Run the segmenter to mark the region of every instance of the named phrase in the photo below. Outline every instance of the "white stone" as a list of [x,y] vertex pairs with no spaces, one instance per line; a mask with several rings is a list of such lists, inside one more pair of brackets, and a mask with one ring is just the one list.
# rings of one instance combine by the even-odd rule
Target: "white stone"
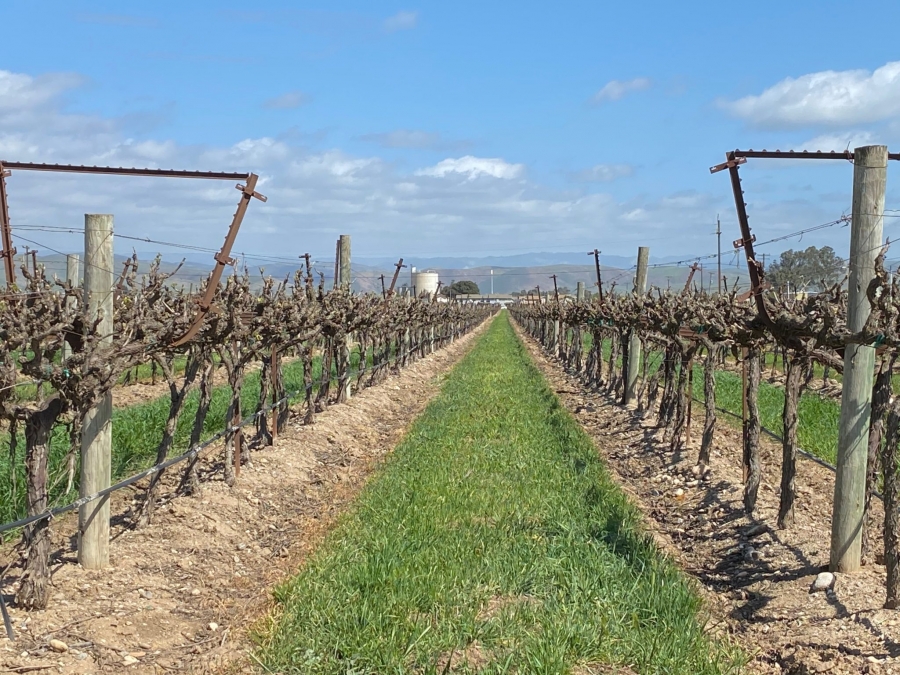
[[821,572],[816,578],[812,585],[811,589],[811,593],[825,591],[830,589],[834,586],[836,579],[834,574],[830,572]]
[[67,644],[59,640],[53,639],[48,642],[51,649],[56,652],[62,653],[68,651],[69,648]]

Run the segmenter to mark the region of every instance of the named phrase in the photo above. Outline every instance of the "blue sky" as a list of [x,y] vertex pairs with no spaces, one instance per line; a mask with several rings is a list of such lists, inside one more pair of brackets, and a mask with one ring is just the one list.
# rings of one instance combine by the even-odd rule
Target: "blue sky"
[[[739,7],[730,3],[338,2],[185,2],[60,2],[4,3],[0,12],[5,37],[0,64],[0,159],[256,171],[270,202],[253,204],[236,248],[279,255],[328,254],[338,233],[352,234],[355,255],[437,255],[601,249],[611,254],[629,255],[643,242],[655,256],[705,254],[715,250],[714,219],[721,213],[726,242],[738,236],[727,176],[707,171],[734,147],[830,150],[872,143],[900,146],[900,53],[877,27],[898,25],[900,4],[885,2],[757,2]],[[84,212],[113,212],[118,232],[201,246],[219,246],[238,194],[227,184],[16,173],[9,181],[12,226],[80,226]],[[849,211],[852,167],[845,163],[752,162],[743,170],[752,224],[760,240],[832,220]],[[848,230],[836,227],[770,248],[827,244],[846,250]],[[46,248],[78,249],[78,236],[21,230]],[[900,194],[893,186],[889,177],[888,208],[900,208]]]

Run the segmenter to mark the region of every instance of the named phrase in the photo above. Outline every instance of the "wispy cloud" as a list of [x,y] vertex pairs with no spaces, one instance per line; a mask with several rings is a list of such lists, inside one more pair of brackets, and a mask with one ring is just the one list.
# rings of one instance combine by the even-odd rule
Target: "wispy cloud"
[[270,98],[263,102],[262,107],[266,109],[282,110],[291,109],[295,109],[305,104],[309,103],[310,99],[309,95],[299,90],[294,90],[272,98]]
[[812,151],[820,150],[823,151],[835,151],[852,150],[855,148],[872,144],[876,142],[872,133],[867,131],[850,131],[846,132],[826,133],[815,137],[796,147]]
[[153,27],[158,26],[158,22],[155,18],[124,14],[102,13],[79,13],[75,15],[75,20],[81,23],[86,23],[116,26]]
[[817,125],[832,126],[845,126],[882,121],[900,116],[900,61],[887,63],[871,72],[866,70],[824,71],[807,74],[796,78],[788,77],[757,95],[747,96],[734,101],[719,100],[719,106],[733,115],[754,125],[767,128],[792,128]]
[[644,77],[640,77],[624,81],[612,80],[602,87],[592,98],[593,104],[600,104],[608,102],[620,100],[630,93],[647,89],[652,86],[652,81],[648,78]]
[[359,137],[361,141],[372,143],[384,148],[399,149],[457,150],[461,150],[472,145],[471,141],[459,140],[455,141],[445,139],[438,133],[419,130],[400,129],[395,131],[365,134]]
[[571,178],[579,182],[610,182],[620,178],[631,176],[634,171],[634,167],[629,164],[599,164],[581,171],[570,173]]
[[383,25],[384,29],[389,32],[393,32],[412,29],[416,27],[418,20],[418,11],[399,11],[398,13],[384,20]]

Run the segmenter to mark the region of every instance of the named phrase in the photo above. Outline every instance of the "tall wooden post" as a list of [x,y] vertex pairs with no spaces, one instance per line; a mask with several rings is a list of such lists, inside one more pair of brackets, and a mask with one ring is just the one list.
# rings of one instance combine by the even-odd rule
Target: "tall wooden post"
[[340,237],[336,242],[336,249],[334,269],[334,278],[333,289],[337,289],[340,284],[340,270],[341,248],[341,242]]
[[[66,281],[76,288],[79,284],[80,266],[80,256],[76,254],[68,254],[66,257]],[[72,353],[71,348],[67,342],[63,343],[63,360],[68,359]]]
[[[629,341],[626,386],[624,400],[625,404],[631,403],[636,396],[637,382],[640,370],[641,352],[641,340],[633,330]],[[634,291],[635,295],[643,295],[646,291],[649,256],[649,247],[638,247],[637,269],[635,277]]]
[[584,300],[584,291],[585,289],[584,282],[578,280],[576,287],[576,301],[580,301]]
[[[830,569],[837,572],[855,572],[860,567],[871,400],[875,347],[851,344],[845,348],[842,396],[838,440],[837,463],[830,554]],[[870,305],[865,291],[874,276],[874,261],[882,244],[883,220],[888,150],[886,146],[866,146],[854,149],[854,165],[849,277],[848,330],[855,333],[861,330],[870,314]]]
[[351,272],[351,246],[350,235],[340,235],[339,244],[339,279],[340,287],[348,291],[350,290],[352,285]]
[[[339,268],[340,288],[348,292],[352,291],[351,264],[351,242],[350,235],[340,235],[338,247],[339,247]],[[344,345],[342,345],[342,360],[347,373],[343,376],[346,382],[343,392],[346,401],[351,398],[351,384],[349,375],[350,369],[350,360],[352,335],[348,334],[345,338]]]
[[[86,214],[85,219],[84,284],[85,304],[90,322],[102,313],[98,328],[101,344],[113,344],[113,243],[113,215]],[[86,413],[83,422],[81,445],[81,470],[80,497],[88,496],[110,486],[111,476],[111,444],[112,392],[107,392],[95,407]],[[109,565],[110,504],[107,496],[89,503],[79,508],[78,561],[86,569],[99,569]]]

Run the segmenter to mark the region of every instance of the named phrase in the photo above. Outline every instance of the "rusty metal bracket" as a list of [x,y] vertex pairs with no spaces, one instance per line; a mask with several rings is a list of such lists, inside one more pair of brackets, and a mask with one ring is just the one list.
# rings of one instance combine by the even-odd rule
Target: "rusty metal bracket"
[[601,274],[601,269],[599,260],[599,256],[601,252],[596,248],[592,251],[587,252],[587,255],[593,255],[595,262],[595,267],[597,280],[596,284],[598,287],[598,296],[602,303],[603,300],[603,294]]
[[[738,302],[743,302],[747,300],[754,295],[754,291],[755,290],[751,289],[736,297],[735,300]],[[768,281],[764,281],[761,287],[760,291],[770,290],[772,286]]]
[[[740,238],[733,241],[733,247],[736,249],[744,247],[744,239]],[[756,242],[756,236],[754,233],[751,237],[751,242],[754,243]]]
[[10,176],[11,172],[5,168],[2,162],[0,162],[0,256],[3,260],[7,286],[11,286],[15,284],[15,271],[13,257],[17,252],[12,244],[6,186],[6,178]]
[[398,263],[395,266],[395,271],[393,275],[390,287],[387,293],[387,298],[393,295],[395,291],[396,282],[397,282],[399,273],[401,269],[407,267],[403,263],[403,258],[400,258]]
[[[684,288],[684,292],[686,292],[690,289],[691,283],[695,274],[700,268],[697,262],[694,262],[689,270],[689,274],[686,281]],[[701,287],[702,285],[702,278],[701,280]]]
[[739,157],[733,157],[724,163],[719,164],[709,168],[711,175],[726,169],[734,168],[747,162],[746,157],[741,156]]
[[221,250],[214,255],[216,265],[212,272],[203,297],[199,300],[198,310],[193,322],[184,335],[173,342],[172,347],[182,346],[192,339],[199,332],[206,317],[212,305],[212,301],[222,276],[225,266],[234,264],[234,259],[230,257],[231,251],[251,199],[255,198],[266,202],[266,198],[255,191],[258,180],[258,175],[252,173],[247,176],[246,184],[236,186],[242,193],[241,197]]
[[[746,162],[745,158],[736,157],[735,151],[726,153],[726,161],[723,167],[728,169],[730,176],[738,219],[741,231],[740,246],[744,248],[751,285],[750,292],[755,299],[758,313],[760,317],[766,324],[771,325],[772,321],[769,315],[761,292],[765,274],[757,263],[753,245],[755,238],[751,233],[739,172],[739,165]],[[711,173],[715,172],[711,168]]]

